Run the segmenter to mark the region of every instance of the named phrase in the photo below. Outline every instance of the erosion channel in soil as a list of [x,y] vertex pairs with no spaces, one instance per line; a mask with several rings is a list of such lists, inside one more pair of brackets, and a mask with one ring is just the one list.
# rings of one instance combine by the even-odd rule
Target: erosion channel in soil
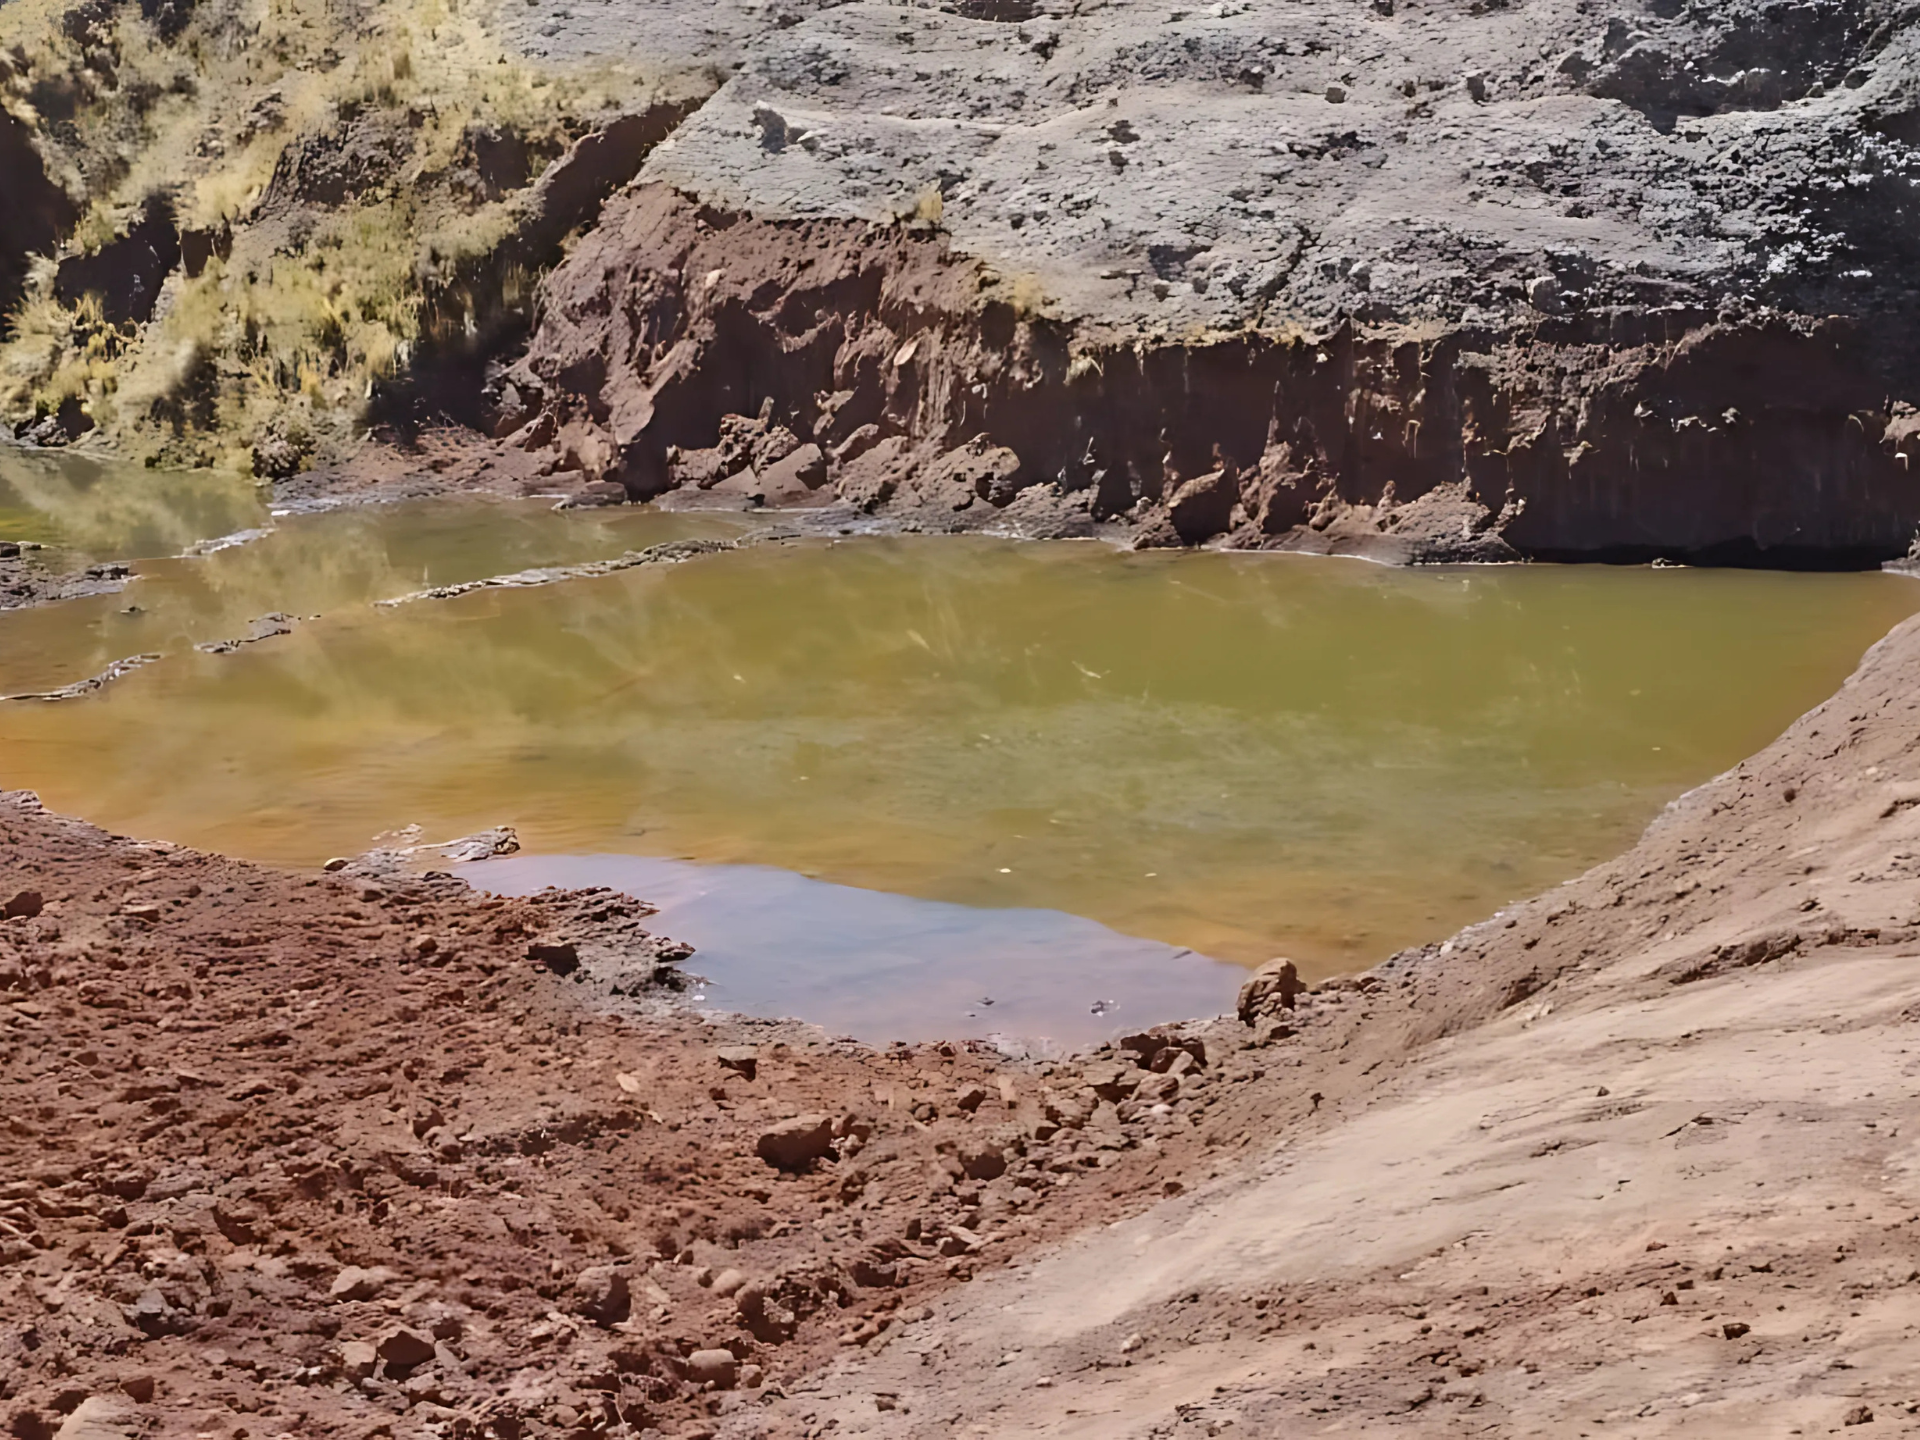
[[13,485],[15,526],[112,552],[239,524],[244,543],[199,543],[177,558],[138,560],[124,589],[0,616],[0,695],[0,718],[8,784],[38,790],[52,806],[131,833],[305,867],[417,833],[433,840],[510,824],[526,853],[466,870],[483,888],[610,883],[653,900],[727,896],[656,923],[715,956],[708,1001],[752,1013],[793,1013],[872,1040],[1015,1031],[1088,1044],[1118,1027],[1225,1008],[1242,965],[1289,953],[1312,974],[1349,970],[1452,930],[1620,851],[1665,801],[1756,749],[1836,685],[1861,651],[1920,600],[1899,576],[1539,566],[1409,571],[1299,556],[1117,551],[1103,544],[792,532],[746,516],[448,501],[279,517],[179,477],[142,489],[151,506],[114,511],[79,472],[58,481]]

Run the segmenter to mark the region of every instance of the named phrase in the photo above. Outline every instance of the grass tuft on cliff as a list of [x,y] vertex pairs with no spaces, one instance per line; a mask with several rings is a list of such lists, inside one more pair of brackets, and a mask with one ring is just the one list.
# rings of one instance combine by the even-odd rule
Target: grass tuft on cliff
[[0,342],[0,418],[18,427],[56,417],[152,464],[218,466],[272,473],[340,453],[360,432],[377,388],[408,366],[427,324],[447,325],[427,299],[436,279],[467,275],[516,228],[527,185],[582,132],[632,104],[638,81],[614,70],[544,74],[504,51],[464,0],[154,0],[14,0],[0,8],[0,106],[29,129],[49,176],[76,202],[79,218],[59,255],[34,258]]

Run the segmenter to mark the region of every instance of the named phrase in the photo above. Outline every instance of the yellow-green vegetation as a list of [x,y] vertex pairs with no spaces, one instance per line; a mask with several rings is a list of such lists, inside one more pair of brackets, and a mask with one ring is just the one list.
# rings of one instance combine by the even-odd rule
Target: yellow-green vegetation
[[60,278],[53,256],[35,264],[0,357],[0,416],[17,424],[79,404],[103,438],[150,462],[249,468],[257,450],[324,458],[358,433],[377,385],[406,365],[423,332],[431,288],[495,249],[519,222],[516,194],[593,121],[646,97],[636,78],[616,72],[542,74],[500,48],[466,0],[205,0],[190,10],[90,0],[10,0],[0,12],[0,104],[31,128],[51,174],[84,208],[65,255],[115,254],[145,217],[170,211],[184,254],[161,281],[146,318],[113,313],[98,295]]

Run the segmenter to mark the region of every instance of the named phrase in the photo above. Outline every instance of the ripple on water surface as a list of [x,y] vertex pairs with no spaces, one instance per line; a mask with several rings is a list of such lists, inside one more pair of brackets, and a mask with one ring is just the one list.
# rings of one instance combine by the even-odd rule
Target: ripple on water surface
[[[0,706],[0,778],[115,828],[281,862],[313,864],[412,822],[441,838],[505,822],[534,854],[636,856],[783,869],[821,882],[995,912],[1064,912],[1140,939],[1249,964],[1282,952],[1325,974],[1437,937],[1621,850],[1665,801],[1756,749],[1840,682],[1866,646],[1920,604],[1913,582],[1890,576],[1551,567],[1409,571],[1298,557],[1117,552],[1098,545],[907,537],[778,543],[564,583],[379,607],[375,601],[509,571],[607,558],[666,540],[743,534],[742,518],[474,503],[400,507],[289,518],[258,544],[147,565],[126,593],[0,617],[0,693],[57,689],[136,652],[163,656],[84,699]],[[215,655],[194,647],[259,634],[268,637]],[[1218,1008],[1214,984],[1191,1008]]]

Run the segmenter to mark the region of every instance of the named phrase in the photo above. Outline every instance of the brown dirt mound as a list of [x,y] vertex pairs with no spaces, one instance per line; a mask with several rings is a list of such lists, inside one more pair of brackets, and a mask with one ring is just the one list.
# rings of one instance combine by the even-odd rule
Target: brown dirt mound
[[[659,982],[684,950],[639,929],[646,908],[602,890],[495,900],[444,877],[287,874],[182,849],[132,842],[56,816],[18,792],[0,801],[0,1076],[16,1101],[0,1124],[0,1384],[13,1436],[47,1436],[79,1407],[130,1404],[136,1429],[199,1435],[460,1435],[695,1433],[710,1412],[755,1411],[841,1346],[884,1345],[930,1294],[1050,1238],[1179,1188],[1193,1158],[1252,1136],[1192,1128],[1245,1066],[1225,1049],[1163,1032],[1082,1064],[1034,1066],[952,1045],[872,1052],[793,1024],[706,1023],[672,1004]],[[716,1349],[734,1357],[734,1383],[715,1382]]]

